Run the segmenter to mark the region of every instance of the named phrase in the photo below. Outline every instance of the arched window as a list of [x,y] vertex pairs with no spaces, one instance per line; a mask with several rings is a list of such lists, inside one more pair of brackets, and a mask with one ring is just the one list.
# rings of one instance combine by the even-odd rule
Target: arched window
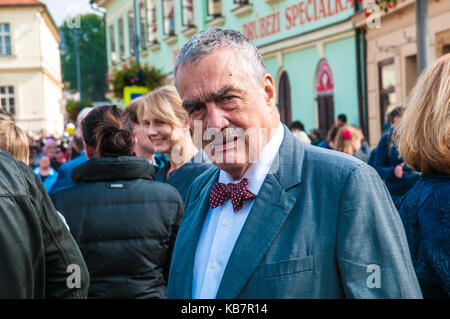
[[291,96],[289,80],[287,72],[283,71],[281,75],[279,80],[278,93],[278,105],[280,116],[281,121],[289,127],[291,123]]
[[334,122],[334,84],[332,71],[330,66],[326,60],[322,60],[319,64],[316,74],[316,92],[318,108],[319,128],[325,135],[329,129],[333,126]]

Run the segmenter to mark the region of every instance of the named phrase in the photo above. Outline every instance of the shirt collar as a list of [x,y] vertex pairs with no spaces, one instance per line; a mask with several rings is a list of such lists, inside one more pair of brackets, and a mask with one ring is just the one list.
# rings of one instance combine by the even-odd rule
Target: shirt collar
[[271,167],[273,161],[275,157],[278,152],[284,137],[284,130],[281,121],[275,133],[264,147],[260,154],[256,163],[252,165],[248,171],[244,175],[240,180],[236,181],[231,178],[224,170],[220,170],[219,182],[227,184],[230,183],[236,183],[240,182],[244,178],[249,178],[249,184],[247,189],[254,194],[257,195]]

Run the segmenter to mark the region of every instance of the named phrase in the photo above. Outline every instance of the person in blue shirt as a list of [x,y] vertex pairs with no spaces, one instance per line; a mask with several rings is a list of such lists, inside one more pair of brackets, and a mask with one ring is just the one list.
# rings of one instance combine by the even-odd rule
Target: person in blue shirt
[[396,125],[401,119],[405,108],[400,106],[392,110],[388,115],[388,120],[391,124],[390,130],[382,135],[376,149],[373,166],[384,181],[388,189],[394,203],[401,197],[415,184],[419,177],[419,174],[413,169],[407,165],[400,156],[396,146],[392,138]]
[[169,162],[157,171],[155,178],[157,181],[166,182],[175,187],[185,202],[187,194],[192,183],[197,177],[207,170],[213,167],[206,155],[194,145],[187,113],[182,106],[182,102],[175,88],[171,86],[165,86],[140,97],[142,101],[143,108],[138,109],[138,118],[140,123],[144,126],[147,135],[153,144],[157,153],[161,153],[169,158]]
[[450,144],[450,120],[449,116],[450,100],[450,54],[446,54],[421,75],[407,102],[405,113],[395,134],[400,154],[405,161],[413,168],[423,173],[417,182],[397,204],[398,211],[404,225],[414,267],[424,298],[450,298]]
[[51,194],[60,189],[69,186],[73,185],[74,183],[72,179],[72,173],[74,169],[88,160],[83,146],[83,140],[81,136],[76,132],[73,137],[73,145],[81,154],[66,163],[60,166],[58,176],[56,181],[53,185],[49,193]]
[[33,170],[36,175],[40,178],[45,188],[48,193],[51,191],[53,185],[56,181],[58,176],[58,172],[54,169],[51,166],[50,158],[46,155],[42,155],[39,161],[39,166],[37,167]]

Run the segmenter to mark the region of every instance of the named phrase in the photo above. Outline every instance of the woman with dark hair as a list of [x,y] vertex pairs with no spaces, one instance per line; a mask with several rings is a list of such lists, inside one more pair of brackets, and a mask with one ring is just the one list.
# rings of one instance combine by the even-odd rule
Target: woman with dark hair
[[182,199],[176,190],[170,185],[154,181],[154,169],[145,158],[132,156],[135,140],[131,124],[123,111],[115,106],[108,105],[93,109],[83,121],[82,129],[86,154],[89,160],[74,169],[72,176],[75,185],[59,190],[52,195],[56,208],[64,215],[72,233],[82,252],[89,270],[91,281],[88,298],[165,298],[171,255],[183,209]]
[[393,139],[396,127],[402,118],[404,110],[404,107],[400,106],[391,111],[388,115],[388,119],[391,125],[389,132],[384,133],[381,137],[376,149],[374,156],[373,166],[385,183],[394,203],[410,190],[420,177],[419,173],[405,163],[401,157]]

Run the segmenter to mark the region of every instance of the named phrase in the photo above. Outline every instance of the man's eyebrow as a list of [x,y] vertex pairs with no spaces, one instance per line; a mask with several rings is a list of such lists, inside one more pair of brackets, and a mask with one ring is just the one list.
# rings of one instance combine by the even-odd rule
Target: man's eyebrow
[[206,101],[196,100],[189,100],[183,101],[182,105],[185,109],[195,107],[193,106],[201,105],[205,103],[210,101],[214,101],[223,96],[231,91],[234,91],[240,94],[241,90],[233,86],[229,85],[226,85],[221,88],[215,92],[209,93],[206,97]]

